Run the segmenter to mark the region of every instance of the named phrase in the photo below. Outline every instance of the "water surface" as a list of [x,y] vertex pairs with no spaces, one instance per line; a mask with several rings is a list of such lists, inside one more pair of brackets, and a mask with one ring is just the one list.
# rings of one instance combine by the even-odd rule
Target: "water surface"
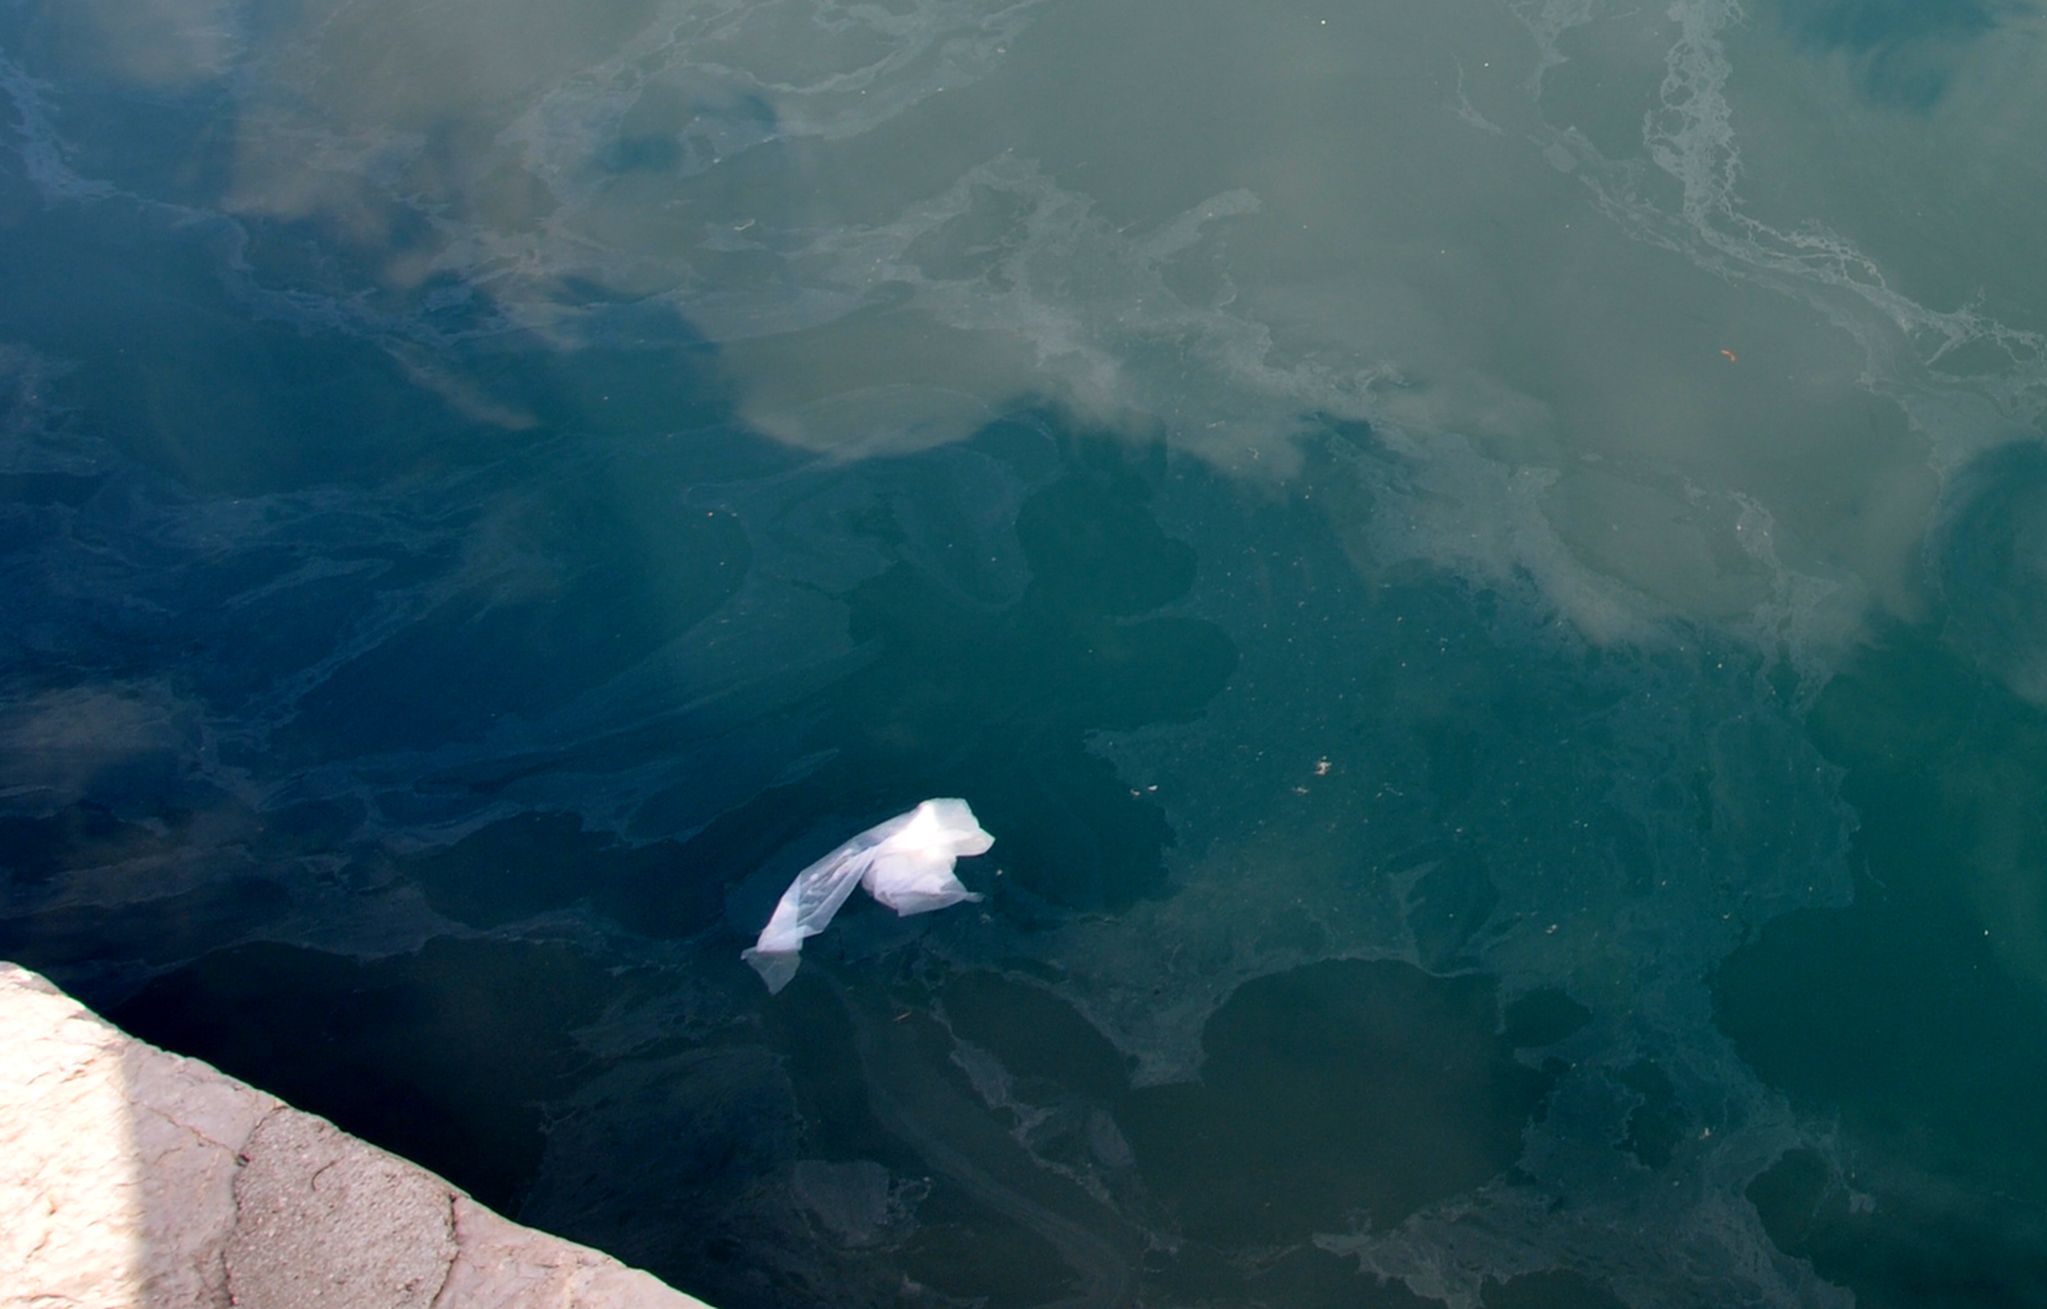
[[[430,1166],[513,1216],[604,1248],[720,1305],[2009,1306],[2047,1300],[2047,1145],[2035,1104],[2047,1063],[2047,236],[2047,21],[2019,0],[1725,0],[1135,6],[1122,0],[602,0],[0,0],[0,952],[46,971],[140,1035],[207,1059]],[[738,958],[793,872],[856,831],[934,795],[965,796],[999,843],[961,871],[985,902],[910,921],[852,908],[773,999]]]

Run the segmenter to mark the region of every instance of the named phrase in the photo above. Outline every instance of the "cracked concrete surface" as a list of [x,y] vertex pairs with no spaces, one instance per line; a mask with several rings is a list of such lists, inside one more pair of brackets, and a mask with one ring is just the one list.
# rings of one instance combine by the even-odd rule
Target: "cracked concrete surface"
[[700,1303],[599,1252],[511,1223],[431,1174],[202,1064],[131,1040],[29,970],[0,962],[0,1270],[0,1309],[227,1309],[525,1309],[703,1309]]

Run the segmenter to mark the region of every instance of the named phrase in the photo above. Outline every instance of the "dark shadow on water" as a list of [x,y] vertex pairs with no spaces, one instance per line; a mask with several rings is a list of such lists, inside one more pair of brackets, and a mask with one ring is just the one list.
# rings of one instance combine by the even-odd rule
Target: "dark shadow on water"
[[[987,973],[949,978],[937,995],[947,1035],[990,1053],[1007,1070],[1020,1099],[1047,1108],[1028,1135],[1038,1156],[1107,1180],[1119,1210],[1175,1235],[1171,1247],[1144,1254],[1141,1298],[1147,1302],[1406,1307],[1430,1303],[1314,1246],[1312,1236],[1356,1224],[1383,1231],[1416,1211],[1499,1176],[1520,1156],[1522,1131],[1541,1111],[1554,1074],[1521,1063],[1501,1026],[1494,985],[1482,978],[1437,978],[1405,963],[1342,961],[1310,965],[1254,980],[1236,991],[1207,1023],[1198,1081],[1132,1088],[1126,1061],[1080,1016],[1044,989]],[[811,1075],[842,1084],[846,1073],[826,1054]],[[942,1039],[924,1056],[941,1075]]]
[[545,1104],[568,1094],[589,1069],[570,1034],[641,984],[566,946],[483,940],[437,940],[414,955],[364,961],[282,944],[255,944],[219,951],[163,975],[105,1011],[109,1018],[139,1038],[212,1064],[450,1179],[501,1212],[515,1213],[540,1157]]
[[1862,819],[1855,843],[1856,901],[1844,910],[1796,912],[1774,922],[1721,967],[1714,982],[1718,1020],[1756,1070],[1817,1120],[1839,1123],[1837,1157],[1794,1151],[1755,1181],[1749,1192],[1774,1240],[1876,1309],[1932,1304],[1991,1309],[2047,1303],[2047,1120],[2038,1111],[2039,1088],[2047,1082],[2047,904],[2038,875],[2047,851],[2047,715],[2013,696],[1923,629],[1895,629],[1830,684],[1813,711],[1813,726],[1829,756],[1846,769],[1845,794]]
[[1200,1082],[1134,1090],[1118,1113],[1148,1184],[1171,1202],[1188,1237],[1222,1247],[1286,1243],[1364,1216],[1373,1228],[1389,1228],[1431,1203],[1471,1189],[1506,1170],[1520,1156],[1522,1131],[1543,1103],[1551,1077],[1519,1061],[1499,1034],[1495,985],[1480,977],[1437,978],[1404,963],[1340,961],[1311,965],[1247,983],[1210,1019],[1203,1037],[1204,1061]]

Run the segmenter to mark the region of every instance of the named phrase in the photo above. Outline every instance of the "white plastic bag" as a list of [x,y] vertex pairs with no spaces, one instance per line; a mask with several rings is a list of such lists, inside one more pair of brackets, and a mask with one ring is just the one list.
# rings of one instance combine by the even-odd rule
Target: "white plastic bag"
[[992,846],[993,837],[981,828],[965,800],[947,798],[924,801],[911,811],[866,830],[803,870],[783,895],[754,946],[741,956],[761,974],[771,993],[779,991],[797,972],[803,940],[824,930],[857,885],[903,917],[983,898],[967,889],[953,873],[957,856],[982,854]]

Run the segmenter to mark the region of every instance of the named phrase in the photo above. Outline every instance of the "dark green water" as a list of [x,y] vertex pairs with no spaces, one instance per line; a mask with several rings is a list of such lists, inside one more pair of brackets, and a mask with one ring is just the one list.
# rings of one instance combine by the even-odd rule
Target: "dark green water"
[[[850,7],[818,0],[0,0],[0,954],[43,970],[141,1036],[204,1058],[438,1170],[510,1215],[602,1247],[718,1304],[1590,1307],[2047,1305],[2047,226],[2047,16],[2023,2],[1482,0],[1315,6],[911,0]],[[960,872],[985,901],[906,921],[855,903],[774,998],[739,958],[793,873],[858,829],[940,795],[966,797],[998,844]]]

